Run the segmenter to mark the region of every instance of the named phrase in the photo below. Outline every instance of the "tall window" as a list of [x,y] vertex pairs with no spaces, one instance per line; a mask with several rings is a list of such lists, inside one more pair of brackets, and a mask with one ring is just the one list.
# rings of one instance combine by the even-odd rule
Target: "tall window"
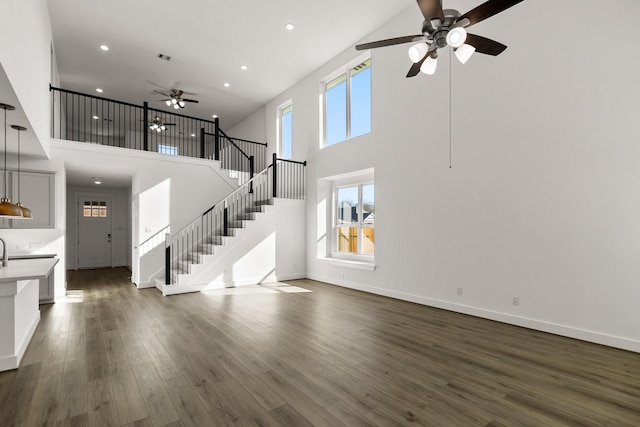
[[283,159],[292,159],[292,105],[291,101],[289,101],[278,108],[279,155]]
[[359,62],[354,66],[350,65],[344,70],[324,83],[324,145],[328,146],[371,132],[371,58]]
[[374,255],[375,237],[375,208],[374,183],[367,183],[337,188],[335,193],[336,209],[336,216],[335,233],[336,239],[335,252],[339,254],[368,255]]

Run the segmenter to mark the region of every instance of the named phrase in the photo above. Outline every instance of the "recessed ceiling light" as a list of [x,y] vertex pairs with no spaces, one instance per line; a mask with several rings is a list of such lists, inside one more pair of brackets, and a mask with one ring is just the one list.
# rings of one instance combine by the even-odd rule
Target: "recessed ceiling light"
[[291,23],[287,23],[285,26],[286,29],[290,31],[294,29],[295,28],[293,24]]
[[212,117],[212,118],[216,119],[214,118],[218,118],[218,115],[217,114],[213,114]]
[[96,88],[96,92],[101,93],[105,92],[102,90],[104,89],[99,88]]
[[98,185],[102,184],[102,182],[101,178],[97,177],[91,177],[91,178],[94,182],[94,184]]
[[94,115],[91,117],[95,120],[98,120],[100,118],[96,115]]
[[246,65],[242,65],[240,66],[241,70],[247,70],[248,68]]
[[100,44],[100,49],[104,51],[109,51],[109,47],[106,45],[102,44],[101,46]]
[[197,135],[193,133],[190,134],[191,137],[195,137]]
[[228,87],[226,88],[230,87],[230,83],[226,82],[224,83],[224,87]]

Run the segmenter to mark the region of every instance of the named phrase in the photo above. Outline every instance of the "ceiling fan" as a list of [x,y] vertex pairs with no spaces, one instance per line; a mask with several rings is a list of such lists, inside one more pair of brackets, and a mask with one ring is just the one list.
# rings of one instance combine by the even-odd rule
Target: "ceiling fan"
[[154,130],[158,132],[161,132],[165,130],[167,126],[175,126],[175,123],[163,123],[163,122],[159,116],[155,116],[151,122],[150,123],[149,129],[153,131]]
[[422,34],[399,37],[361,44],[356,46],[356,50],[362,50],[413,42],[418,42],[411,46],[408,53],[413,64],[406,77],[412,77],[421,72],[430,75],[434,75],[437,65],[438,49],[449,46],[453,49],[456,56],[461,63],[465,64],[474,52],[495,56],[503,52],[507,46],[493,40],[480,36],[467,33],[466,28],[493,16],[523,1],[524,0],[489,0],[466,13],[462,14],[456,10],[442,8],[442,0],[416,0],[424,18],[422,29]]
[[198,103],[198,100],[192,99],[182,98],[182,95],[186,93],[182,90],[176,89],[171,89],[169,94],[158,90],[154,90],[153,92],[168,97],[165,99],[159,100],[159,102],[165,102],[167,106],[171,106],[175,109],[185,108],[186,102],[193,103]]

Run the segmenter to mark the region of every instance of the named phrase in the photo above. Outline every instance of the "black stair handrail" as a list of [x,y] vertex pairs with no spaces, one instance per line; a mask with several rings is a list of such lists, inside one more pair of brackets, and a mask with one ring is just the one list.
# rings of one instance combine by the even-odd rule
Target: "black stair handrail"
[[242,220],[239,216],[247,213],[247,208],[255,208],[257,204],[271,204],[273,199],[277,197],[293,199],[304,199],[305,191],[304,171],[307,163],[286,159],[279,159],[276,154],[272,155],[272,163],[237,189],[233,191],[198,217],[175,233],[167,233],[165,241],[165,285],[171,285],[173,265],[181,274],[188,271],[183,265],[191,260],[189,252],[196,252],[206,240],[215,237],[220,239],[231,235],[231,224],[237,228],[237,222]]

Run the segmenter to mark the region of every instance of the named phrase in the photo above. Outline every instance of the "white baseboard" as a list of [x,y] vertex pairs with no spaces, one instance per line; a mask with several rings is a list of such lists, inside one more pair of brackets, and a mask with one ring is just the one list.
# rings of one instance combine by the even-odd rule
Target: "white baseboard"
[[139,289],[152,288],[156,287],[155,282],[142,282],[140,283],[135,283],[136,287]]
[[625,338],[553,323],[479,308],[420,296],[386,289],[368,286],[357,283],[341,280],[317,274],[309,274],[308,278],[330,284],[406,301],[474,316],[513,325],[585,341],[640,353],[640,342]]

